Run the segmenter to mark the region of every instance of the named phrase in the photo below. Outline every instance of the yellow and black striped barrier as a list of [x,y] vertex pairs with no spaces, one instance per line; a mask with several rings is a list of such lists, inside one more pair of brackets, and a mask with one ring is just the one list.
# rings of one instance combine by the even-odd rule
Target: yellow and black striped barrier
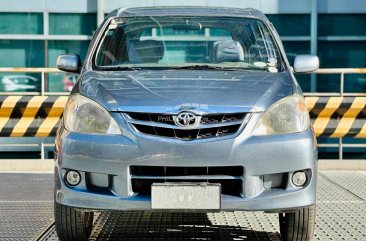
[[[55,135],[59,122],[62,116],[63,110],[67,100],[68,96],[0,96],[0,137],[47,137]],[[317,136],[332,137],[338,138],[345,137],[366,138],[366,97],[306,97],[306,101],[315,132]]]
[[63,112],[64,107],[68,97],[66,96],[0,96],[0,137],[42,137],[55,136],[58,125]]
[[306,97],[306,101],[313,125],[314,131],[317,136],[332,137],[336,138],[343,137],[366,138],[366,97]]

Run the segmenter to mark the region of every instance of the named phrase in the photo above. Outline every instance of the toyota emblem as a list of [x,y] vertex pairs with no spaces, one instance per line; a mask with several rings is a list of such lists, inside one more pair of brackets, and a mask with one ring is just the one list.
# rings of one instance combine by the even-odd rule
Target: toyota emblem
[[177,126],[182,127],[190,128],[195,127],[199,124],[201,118],[190,112],[182,112],[175,116],[173,118],[174,122]]

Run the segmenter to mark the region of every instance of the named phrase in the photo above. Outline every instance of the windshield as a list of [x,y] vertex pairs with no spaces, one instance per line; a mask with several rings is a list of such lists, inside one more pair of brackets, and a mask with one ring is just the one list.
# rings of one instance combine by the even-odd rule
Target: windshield
[[274,72],[281,71],[282,62],[276,45],[268,29],[262,21],[250,18],[193,16],[160,16],[158,17],[140,17],[116,18],[112,20],[97,50],[95,57],[95,65],[101,69],[115,69],[164,68],[182,68],[193,69],[197,68],[228,69],[250,69]]

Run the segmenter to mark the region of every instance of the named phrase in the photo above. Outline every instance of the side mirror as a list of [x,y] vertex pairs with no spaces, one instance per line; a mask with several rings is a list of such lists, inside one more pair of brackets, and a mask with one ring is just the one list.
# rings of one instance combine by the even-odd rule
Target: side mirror
[[300,73],[313,72],[319,69],[319,59],[317,56],[311,55],[299,55],[295,57],[294,66],[294,70],[296,73]]
[[81,62],[80,57],[79,55],[71,54],[64,54],[57,57],[56,65],[59,70],[67,72],[80,73],[81,67]]

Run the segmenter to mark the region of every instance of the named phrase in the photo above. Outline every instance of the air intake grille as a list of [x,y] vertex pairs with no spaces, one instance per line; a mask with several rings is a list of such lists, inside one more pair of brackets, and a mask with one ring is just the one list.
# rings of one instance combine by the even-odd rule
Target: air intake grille
[[209,167],[177,167],[155,166],[131,166],[130,169],[132,186],[133,192],[145,195],[151,195],[151,186],[153,183],[180,182],[197,182],[220,183],[221,185],[222,194],[237,196],[242,196],[242,180],[244,173],[244,168],[241,166],[231,166]]
[[190,141],[191,140],[218,137],[236,134],[244,122],[245,125],[249,117],[247,113],[214,114],[205,115],[199,116],[200,120],[196,127],[188,128],[184,128],[177,125],[174,120],[176,116],[167,114],[147,113],[135,113],[129,112],[124,114],[126,118],[136,131],[145,134]]

